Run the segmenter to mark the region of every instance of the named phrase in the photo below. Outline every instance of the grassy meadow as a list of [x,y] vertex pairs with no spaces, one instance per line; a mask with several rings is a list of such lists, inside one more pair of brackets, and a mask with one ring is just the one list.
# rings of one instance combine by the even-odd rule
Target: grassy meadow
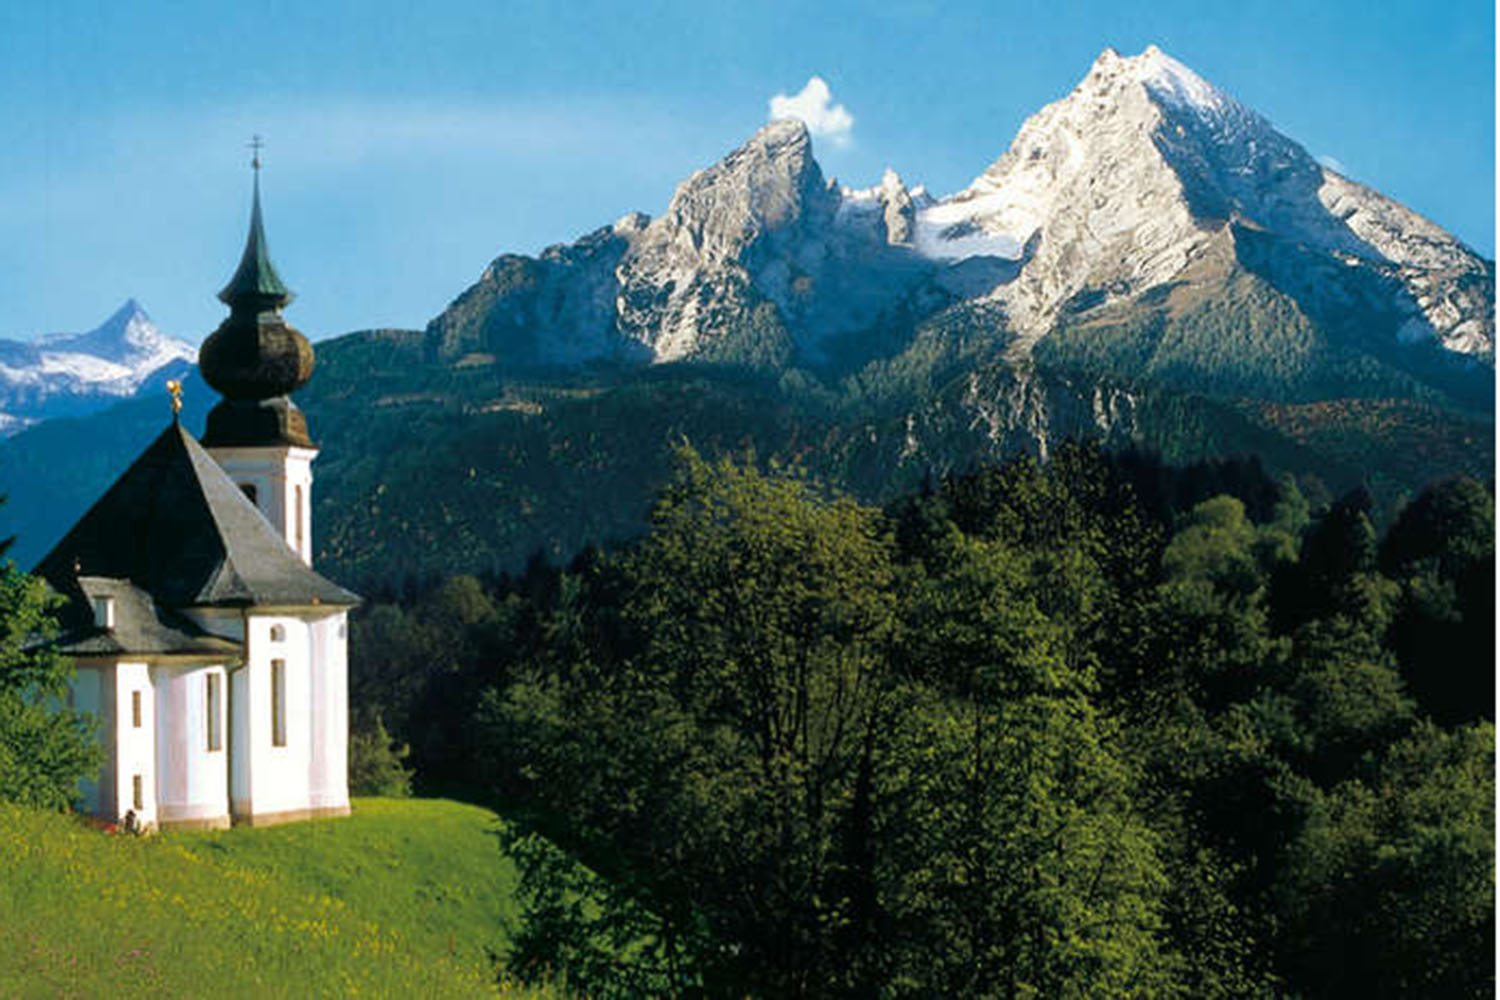
[[181,997],[308,996],[538,997],[552,995],[495,981],[491,955],[505,951],[506,929],[514,918],[514,869],[496,846],[497,816],[482,808],[441,800],[356,799],[350,818],[208,833],[173,833],[144,838],[104,834],[71,817],[29,810],[0,802],[0,997],[89,997],[127,993]]

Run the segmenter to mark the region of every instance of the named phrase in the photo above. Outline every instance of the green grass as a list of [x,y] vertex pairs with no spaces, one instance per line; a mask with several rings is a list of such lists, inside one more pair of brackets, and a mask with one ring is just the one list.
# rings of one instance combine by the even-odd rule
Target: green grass
[[548,997],[559,994],[496,983],[491,953],[504,953],[507,928],[516,919],[513,867],[496,846],[497,816],[488,810],[447,801],[359,799],[349,818],[274,827],[136,838],[103,834],[70,817],[31,811],[0,802],[0,997],[73,997],[143,994],[179,997],[294,996]]

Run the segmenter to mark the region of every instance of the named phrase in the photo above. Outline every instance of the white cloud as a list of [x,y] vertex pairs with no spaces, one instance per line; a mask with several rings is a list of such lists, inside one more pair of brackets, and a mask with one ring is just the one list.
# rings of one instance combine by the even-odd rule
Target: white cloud
[[1335,157],[1327,154],[1323,154],[1316,157],[1317,161],[1323,166],[1347,177],[1349,173],[1347,166]]
[[834,104],[830,87],[821,77],[813,75],[799,93],[793,96],[778,93],[769,100],[769,119],[774,120],[793,118],[802,121],[813,135],[827,137],[837,145],[847,144],[851,138],[854,118],[842,104]]

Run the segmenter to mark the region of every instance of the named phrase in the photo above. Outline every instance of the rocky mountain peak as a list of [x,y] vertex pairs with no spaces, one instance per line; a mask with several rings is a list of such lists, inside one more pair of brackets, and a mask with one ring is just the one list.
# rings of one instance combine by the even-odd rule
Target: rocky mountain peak
[[916,207],[911,193],[899,175],[892,168],[886,167],[879,189],[879,200],[882,206],[887,242],[894,245],[910,244],[914,228]]
[[[729,335],[760,302],[770,300],[787,320],[806,311],[838,235],[834,223],[842,201],[840,191],[825,178],[813,154],[812,139],[802,121],[771,121],[717,163],[694,173],[678,186],[665,213],[629,238],[630,244],[618,266],[617,326],[624,336],[646,347],[655,361],[671,360],[702,352]],[[757,333],[757,337],[788,337],[783,327]]]
[[694,173],[678,187],[664,216],[658,222],[659,229],[672,231],[674,240],[687,243],[682,249],[707,259],[737,258],[761,240],[802,228],[815,227],[832,219],[839,198],[826,181],[813,155],[811,138],[803,122],[787,119],[770,122],[717,164]]

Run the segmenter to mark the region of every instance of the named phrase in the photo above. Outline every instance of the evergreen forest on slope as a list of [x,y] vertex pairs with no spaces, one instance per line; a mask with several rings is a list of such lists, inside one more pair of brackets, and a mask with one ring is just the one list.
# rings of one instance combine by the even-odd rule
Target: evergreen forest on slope
[[505,847],[518,860],[525,919],[509,968],[540,980],[558,973],[589,996],[1481,997],[1493,995],[1493,491],[1466,477],[1431,485],[1377,533],[1362,490],[1313,507],[1288,475],[1272,480],[1250,463],[1185,468],[1068,445],[1043,464],[1027,458],[937,479],[881,508],[861,504],[794,470],[709,459],[683,447],[641,538],[608,550],[590,546],[561,571],[535,559],[525,572],[376,594],[353,628],[353,707],[409,745],[418,786],[500,801],[516,822]]

